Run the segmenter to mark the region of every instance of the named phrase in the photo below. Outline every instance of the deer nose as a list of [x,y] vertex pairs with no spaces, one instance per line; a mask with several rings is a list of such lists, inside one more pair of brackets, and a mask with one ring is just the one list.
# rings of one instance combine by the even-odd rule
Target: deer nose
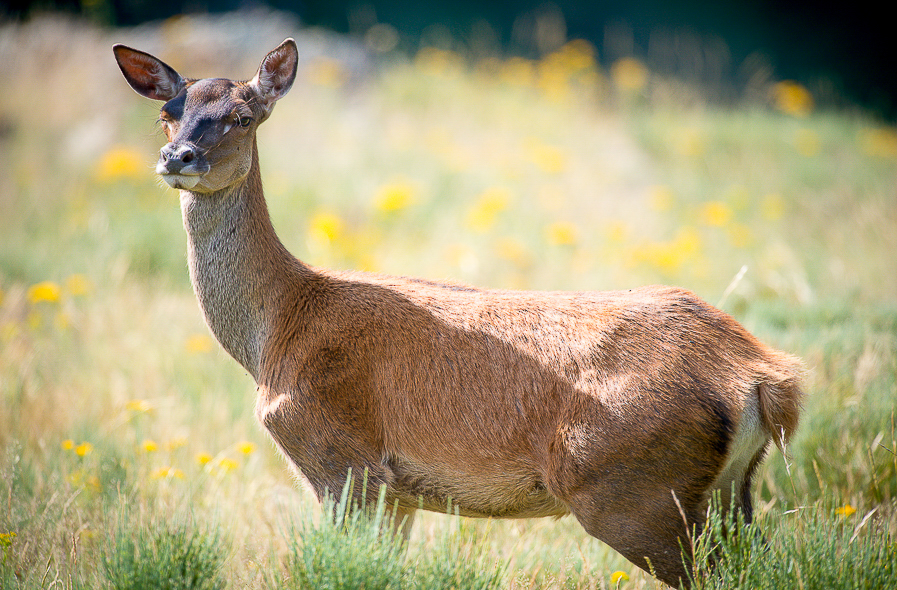
[[196,153],[193,147],[188,145],[179,145],[172,143],[168,143],[160,150],[160,158],[157,167],[157,172],[163,174],[178,174],[186,167],[190,165],[197,158]]

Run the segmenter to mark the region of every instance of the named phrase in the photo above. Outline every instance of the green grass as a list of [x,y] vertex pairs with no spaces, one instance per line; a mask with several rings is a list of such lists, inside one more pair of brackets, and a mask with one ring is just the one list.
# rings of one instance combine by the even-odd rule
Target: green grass
[[[757,101],[722,107],[673,81],[652,76],[641,90],[626,91],[578,45],[536,61],[484,59],[436,51],[386,58],[375,71],[354,71],[344,85],[319,75],[335,64],[307,55],[299,81],[259,132],[262,171],[274,225],[291,251],[311,264],[463,281],[484,286],[533,289],[614,289],[661,281],[687,287],[733,314],[762,340],[805,359],[807,397],[801,426],[788,448],[789,459],[773,452],[756,479],[756,525],[767,543],[751,530],[722,539],[718,519],[696,547],[719,556],[715,576],[699,570],[698,587],[853,588],[897,586],[893,570],[897,512],[897,215],[897,131],[859,113],[818,110],[796,117]],[[0,264],[0,588],[125,587],[113,581],[150,573],[198,571],[211,588],[299,587],[304,575],[373,575],[376,561],[387,587],[532,588],[656,588],[660,585],[583,531],[573,520],[484,521],[420,514],[405,548],[374,534],[380,527],[343,504],[343,520],[329,522],[306,490],[297,484],[255,421],[252,380],[207,335],[187,278],[183,232],[175,192],[159,186],[151,170],[162,139],[153,132],[156,106],[130,92],[110,57],[112,42],[153,43],[186,75],[250,76],[264,53],[282,40],[267,32],[220,66],[213,61],[235,42],[221,27],[209,38],[184,35],[189,19],[130,31],[100,31],[76,21],[41,19],[0,29]],[[262,20],[259,32],[279,28]]]
[[755,590],[795,588],[834,588],[875,589],[891,587],[897,575],[897,544],[893,535],[872,520],[874,513],[846,515],[843,509],[839,511],[816,505],[787,513],[760,523],[745,524],[739,515],[721,516],[715,513],[708,523],[707,532],[698,539],[695,549],[699,564],[714,564],[699,568],[692,581],[695,589]]

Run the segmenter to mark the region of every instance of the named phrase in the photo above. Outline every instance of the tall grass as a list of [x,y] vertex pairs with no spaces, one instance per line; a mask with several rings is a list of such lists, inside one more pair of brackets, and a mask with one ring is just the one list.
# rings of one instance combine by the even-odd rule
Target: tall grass
[[741,514],[721,515],[718,511],[712,514],[705,532],[697,541],[695,553],[698,566],[691,581],[694,589],[758,590],[773,589],[824,588],[878,589],[891,587],[897,575],[897,544],[893,535],[870,521],[875,512],[852,515],[817,504],[767,519],[762,523],[745,524]]
[[362,56],[338,37],[299,29],[281,16],[253,13],[217,20],[189,17],[131,30],[106,31],[52,16],[22,24],[0,23],[0,332],[0,588],[115,586],[106,576],[183,567],[214,586],[258,588],[294,584],[320,570],[310,552],[327,547],[339,575],[380,560],[393,587],[652,588],[659,584],[582,530],[573,519],[489,522],[419,514],[406,548],[374,533],[380,528],[345,505],[343,521],[328,521],[304,487],[298,487],[254,420],[252,380],[211,341],[190,291],[177,197],[153,178],[152,167],[161,139],[152,132],[157,107],[133,95],[110,58],[113,41],[155,51],[186,75],[250,76],[262,55],[289,34],[302,40],[302,78],[260,131],[262,171],[274,223],[290,250],[311,264],[458,280],[486,286],[534,289],[611,289],[658,281],[686,286],[730,312],[763,340],[805,358],[808,394],[802,424],[785,457],[773,452],[757,478],[757,521],[767,549],[752,532],[722,538],[717,520],[697,547],[718,556],[716,572],[698,570],[700,588],[752,582],[764,587],[857,587],[892,578],[897,488],[897,267],[897,131],[860,113],[816,110],[794,86],[769,84],[763,99],[724,108],[632,59],[602,69],[590,45],[573,41],[533,61],[426,48],[413,55]]
[[397,529],[385,501],[385,488],[382,489],[375,507],[358,506],[351,501],[350,491],[354,483],[350,477],[338,501],[328,496],[322,504],[323,517],[319,519],[306,518],[286,535],[291,541],[284,574],[273,586],[280,588],[350,590],[360,588],[375,590],[423,590],[435,588],[449,588],[477,590],[496,590],[502,586],[505,576],[504,568],[485,551],[485,547],[455,515],[451,525],[425,550],[406,561],[407,544]]

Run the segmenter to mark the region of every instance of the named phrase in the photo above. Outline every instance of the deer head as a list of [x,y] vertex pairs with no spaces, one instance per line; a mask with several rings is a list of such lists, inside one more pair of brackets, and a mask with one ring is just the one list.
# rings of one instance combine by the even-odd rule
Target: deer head
[[270,115],[276,101],[289,91],[296,77],[298,58],[297,46],[293,39],[287,39],[264,58],[254,78],[248,81],[235,81],[227,79],[197,79],[183,78],[172,68],[154,56],[122,45],[113,47],[116,60],[129,85],[141,96],[165,102],[160,111],[159,121],[168,142],[161,150],[156,170],[169,186],[198,193],[214,193],[244,181],[252,166],[256,128]]

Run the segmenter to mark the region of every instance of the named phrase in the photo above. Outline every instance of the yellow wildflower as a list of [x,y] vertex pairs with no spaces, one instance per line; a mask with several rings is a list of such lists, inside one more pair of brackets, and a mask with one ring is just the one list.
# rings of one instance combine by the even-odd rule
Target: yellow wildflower
[[835,514],[845,518],[851,516],[858,510],[849,503],[843,506],[836,509]]
[[32,285],[27,292],[27,298],[30,303],[35,304],[42,302],[57,303],[60,299],[61,291],[59,285],[51,281],[45,281]]
[[61,447],[63,450],[73,450],[75,446],[74,441],[71,439],[67,439],[63,441],[62,440]]
[[546,229],[547,239],[550,244],[555,245],[562,245],[567,246],[574,245],[577,241],[577,232],[576,228],[572,223],[564,222],[555,222],[548,225]]
[[150,412],[154,410],[152,404],[145,400],[130,400],[126,405],[126,410],[136,413],[146,413]]
[[148,452],[154,452],[158,450],[158,446],[156,442],[150,439],[147,439],[142,442],[141,447],[143,451]]
[[148,167],[142,154],[133,148],[118,146],[106,151],[98,162],[95,169],[95,176],[102,181],[111,181],[123,178],[141,178],[146,174]]
[[467,213],[467,225],[475,231],[482,233],[487,232],[494,224],[498,215],[502,212],[507,209],[511,201],[511,193],[506,187],[491,187],[480,194],[477,200]]
[[382,213],[392,213],[406,208],[411,205],[414,200],[415,188],[411,183],[405,180],[401,179],[382,185],[377,191],[374,198],[374,205],[375,209]]
[[619,582],[629,580],[629,577],[627,573],[623,571],[615,571],[611,576],[611,583],[615,585],[619,584]]
[[798,117],[805,117],[814,109],[814,100],[812,94],[802,85],[793,81],[783,81],[774,85],[772,92],[773,103],[776,109],[786,114]]
[[238,443],[237,448],[242,454],[247,455],[252,454],[255,450],[255,446],[252,442],[245,441]]
[[564,151],[557,147],[543,143],[537,139],[532,139],[527,142],[526,151],[531,162],[537,166],[543,173],[556,175],[562,173],[566,168],[568,159]]
[[209,453],[201,452],[196,455],[196,459],[199,464],[204,466],[210,463],[214,459]]
[[642,62],[632,57],[628,57],[617,60],[611,67],[611,77],[615,85],[623,91],[632,92],[637,92],[643,89],[647,85],[648,77],[648,70]]
[[209,353],[213,348],[213,341],[207,334],[193,334],[186,339],[185,346],[187,352],[195,354]]
[[327,242],[332,242],[339,238],[343,232],[343,223],[339,216],[332,213],[324,212],[320,212],[312,217],[309,224],[309,233],[316,239]]
[[725,226],[730,220],[732,216],[731,208],[726,204],[720,201],[712,201],[704,204],[701,209],[700,214],[704,224],[708,226],[721,227]]
[[165,466],[154,470],[151,474],[152,479],[162,479],[173,478],[184,479],[185,476],[182,470],[169,466]]
[[91,453],[93,449],[93,445],[88,442],[84,442],[73,449],[78,456],[83,457]]
[[232,459],[228,458],[223,458],[219,460],[218,465],[222,471],[222,472],[227,473],[234,470],[238,468],[238,463]]

